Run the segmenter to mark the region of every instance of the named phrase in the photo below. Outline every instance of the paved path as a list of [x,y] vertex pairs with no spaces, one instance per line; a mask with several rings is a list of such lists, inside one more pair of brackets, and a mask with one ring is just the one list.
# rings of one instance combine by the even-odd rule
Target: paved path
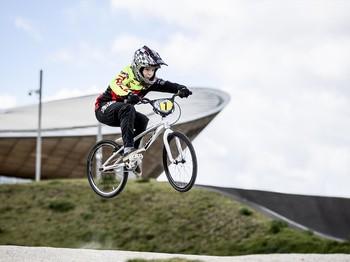
[[47,247],[33,247],[11,246],[0,246],[0,262],[13,262],[17,261],[30,262],[39,262],[43,261],[56,262],[76,262],[81,261],[88,262],[92,261],[111,262],[125,262],[130,259],[141,258],[146,259],[166,259],[178,257],[193,260],[198,260],[206,262],[281,262],[295,262],[299,261],[306,262],[350,262],[350,255],[342,254],[331,254],[327,255],[319,254],[284,254],[262,255],[253,255],[229,257],[208,256],[186,255],[167,254],[161,253],[139,252],[104,250],[80,249],[55,248]]

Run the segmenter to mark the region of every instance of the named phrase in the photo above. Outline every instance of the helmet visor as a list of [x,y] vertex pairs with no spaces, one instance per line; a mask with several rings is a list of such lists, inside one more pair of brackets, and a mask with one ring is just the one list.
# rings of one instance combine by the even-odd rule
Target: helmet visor
[[157,66],[164,65],[168,66],[161,58],[159,54],[156,52],[152,50],[146,46],[143,47],[143,48],[145,51],[152,59],[155,63],[154,66]]

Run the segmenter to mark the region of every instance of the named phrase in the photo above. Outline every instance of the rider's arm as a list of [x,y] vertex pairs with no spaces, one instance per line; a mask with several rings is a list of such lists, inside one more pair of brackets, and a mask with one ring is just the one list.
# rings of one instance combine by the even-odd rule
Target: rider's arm
[[159,77],[156,81],[150,88],[153,91],[163,92],[176,93],[183,88],[187,88],[185,86],[175,83],[169,82],[171,81],[166,81],[160,78]]

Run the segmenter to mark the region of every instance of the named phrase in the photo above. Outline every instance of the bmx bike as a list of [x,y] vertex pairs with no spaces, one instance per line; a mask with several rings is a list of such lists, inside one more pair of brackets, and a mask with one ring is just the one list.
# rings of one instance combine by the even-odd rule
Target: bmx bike
[[[181,106],[174,100],[179,95],[176,94],[171,97],[152,100],[143,97],[138,104],[148,104],[153,107],[153,111],[161,117],[161,120],[156,124],[148,128],[143,132],[134,138],[135,141],[141,139],[141,143],[140,148],[147,151],[159,136],[163,133],[163,146],[162,161],[165,174],[169,182],[174,189],[180,192],[188,192],[193,186],[197,176],[197,160],[194,148],[190,140],[184,133],[172,130],[171,126],[177,122],[181,115]],[[106,198],[111,198],[117,196],[124,188],[128,180],[129,172],[133,172],[142,162],[143,154],[138,154],[133,158],[123,161],[123,146],[111,140],[101,140],[94,145],[88,154],[87,163],[87,177],[90,185],[94,192],[100,196]],[[175,112],[175,103],[180,112],[178,117],[173,123],[169,123],[167,117]]]

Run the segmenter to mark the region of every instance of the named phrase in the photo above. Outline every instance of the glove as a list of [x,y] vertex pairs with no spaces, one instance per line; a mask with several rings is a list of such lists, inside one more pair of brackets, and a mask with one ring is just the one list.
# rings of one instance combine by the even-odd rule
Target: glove
[[193,94],[192,93],[187,87],[183,86],[182,87],[179,91],[179,93],[178,91],[180,97],[183,98],[185,97],[186,99],[189,95]]
[[133,104],[135,104],[139,102],[140,101],[140,97],[132,92],[131,91],[128,95],[127,99],[128,101],[128,103]]

